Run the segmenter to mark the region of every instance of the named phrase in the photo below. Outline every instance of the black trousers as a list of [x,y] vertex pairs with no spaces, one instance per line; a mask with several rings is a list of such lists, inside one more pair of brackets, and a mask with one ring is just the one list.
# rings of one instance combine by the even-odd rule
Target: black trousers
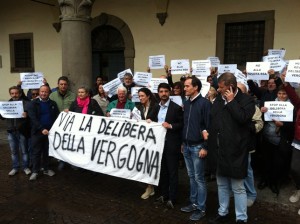
[[300,150],[293,148],[292,151],[291,168],[291,174],[294,182],[295,182],[297,190],[300,190]]
[[41,167],[45,169],[43,170],[48,170],[49,160],[49,143],[48,136],[41,133],[36,133],[38,134],[32,135],[31,139],[32,143],[32,163],[33,167],[32,168],[34,173],[38,173],[40,171]]

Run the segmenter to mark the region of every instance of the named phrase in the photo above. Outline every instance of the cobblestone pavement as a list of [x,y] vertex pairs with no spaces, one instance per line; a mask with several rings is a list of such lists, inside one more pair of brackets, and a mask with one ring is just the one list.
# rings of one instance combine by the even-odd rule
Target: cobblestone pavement
[[[188,181],[185,169],[180,170],[180,176],[179,195],[178,202],[173,210],[168,209],[163,205],[159,205],[155,204],[155,199],[158,195],[154,196],[145,201],[139,198],[147,185],[140,183],[84,170],[74,170],[68,166],[61,172],[56,170],[57,163],[54,159],[51,164],[52,168],[57,171],[55,176],[51,177],[40,175],[37,181],[33,182],[28,181],[28,177],[22,171],[12,178],[7,175],[11,168],[10,154],[5,134],[2,129],[0,136],[0,224],[97,224],[101,223],[108,224],[162,223],[165,224],[188,223],[208,223],[208,219],[216,214],[218,204],[217,200],[216,183],[212,182],[208,183],[207,216],[204,220],[197,222],[188,221],[190,215],[180,212],[180,207],[186,205],[188,196]],[[270,223],[274,224],[285,223],[289,223],[293,224],[300,223],[300,216],[297,215],[298,208],[294,205],[288,203],[284,203],[273,195],[266,197],[267,189],[258,193],[265,196],[259,197],[257,202],[248,210],[249,218],[248,223],[254,223],[261,224]],[[232,206],[230,212],[232,223],[234,223],[234,210]],[[284,189],[282,195],[289,195],[291,192],[284,193]],[[300,207],[300,203],[296,206]]]

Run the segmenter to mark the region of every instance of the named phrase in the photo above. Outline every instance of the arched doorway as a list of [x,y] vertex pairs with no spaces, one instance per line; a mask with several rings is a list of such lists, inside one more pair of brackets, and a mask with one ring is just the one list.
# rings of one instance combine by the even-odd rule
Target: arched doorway
[[92,21],[92,31],[91,35],[92,41],[92,49],[93,81],[94,81],[97,75],[102,75],[109,81],[117,77],[117,74],[125,69],[130,68],[133,72],[134,66],[134,58],[135,54],[133,37],[129,28],[126,23],[117,17],[103,13],[99,16],[94,18]]

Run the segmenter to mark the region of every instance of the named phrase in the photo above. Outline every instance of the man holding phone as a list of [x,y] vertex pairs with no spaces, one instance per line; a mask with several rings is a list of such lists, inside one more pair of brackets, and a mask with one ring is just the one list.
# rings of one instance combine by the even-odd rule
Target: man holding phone
[[233,191],[235,204],[236,220],[237,223],[247,223],[247,196],[244,184],[244,180],[247,175],[248,155],[248,144],[250,140],[250,126],[253,115],[255,111],[255,104],[253,98],[237,88],[237,82],[235,76],[230,73],[223,73],[218,79],[218,91],[220,94],[215,100],[211,110],[208,144],[210,166],[216,173],[218,189],[219,207],[217,216],[208,223],[222,223],[228,220],[229,204],[231,191]]

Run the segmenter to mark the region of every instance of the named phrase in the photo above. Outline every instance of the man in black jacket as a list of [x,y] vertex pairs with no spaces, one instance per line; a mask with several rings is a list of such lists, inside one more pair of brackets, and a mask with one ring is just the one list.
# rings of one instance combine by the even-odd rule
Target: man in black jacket
[[[48,169],[49,146],[48,135],[49,131],[56,119],[59,114],[59,111],[56,103],[49,98],[50,92],[50,86],[41,86],[39,92],[39,97],[31,101],[28,107],[28,114],[30,118],[31,123],[32,145],[33,152],[32,153],[33,158],[32,160],[33,164],[32,173],[29,180],[36,180],[39,172],[42,167],[44,169],[43,173],[46,175],[51,176],[55,175],[54,171]],[[42,165],[40,164],[42,159]]]
[[243,223],[247,222],[247,196],[244,184],[244,180],[247,175],[248,153],[248,147],[250,136],[250,131],[249,126],[255,111],[255,105],[252,97],[243,93],[237,87],[236,77],[230,73],[223,73],[218,79],[218,91],[220,94],[215,100],[211,110],[208,144],[210,167],[216,171],[218,190],[219,204],[218,215],[213,219],[209,223],[222,223],[228,218],[230,195],[231,190],[233,191],[235,204],[236,218],[237,223]]

